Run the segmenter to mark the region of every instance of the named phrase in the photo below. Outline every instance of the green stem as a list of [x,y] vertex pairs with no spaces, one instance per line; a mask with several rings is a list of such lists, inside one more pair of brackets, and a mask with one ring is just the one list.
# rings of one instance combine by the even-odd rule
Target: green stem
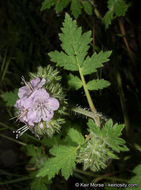
[[0,136],[9,140],[15,142],[24,146],[28,145],[27,144],[20,141],[7,136],[2,134],[0,134]]
[[100,124],[100,120],[98,114],[97,116],[97,111],[95,107],[89,92],[87,88],[86,82],[84,77],[82,73],[82,71],[79,65],[78,63],[79,72],[83,86],[86,96],[89,106],[91,110],[94,114],[93,118],[94,116],[94,120],[97,126],[101,125]]
[[96,8],[94,0],[91,0],[90,2],[94,8],[94,12],[98,19],[102,20],[102,17],[98,9]]
[[20,178],[8,181],[0,183],[0,185],[4,185],[8,184],[17,183],[23,181],[32,179],[34,177],[23,177],[21,178]]

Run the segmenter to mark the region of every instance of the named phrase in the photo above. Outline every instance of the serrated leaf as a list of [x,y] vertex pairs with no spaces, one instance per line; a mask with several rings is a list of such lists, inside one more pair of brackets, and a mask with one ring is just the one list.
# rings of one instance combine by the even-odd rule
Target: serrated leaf
[[[141,174],[140,176],[141,172],[141,164],[140,164],[136,166],[133,171],[136,175],[134,176],[129,180],[128,181],[129,184],[137,184],[137,186],[134,186],[134,189],[139,190],[141,189]],[[133,189],[131,187],[125,189],[128,189],[126,190]]]
[[98,80],[93,80],[88,82],[87,85],[88,90],[97,90],[105,88],[109,86],[111,84],[109,82],[103,79],[96,79]]
[[57,63],[57,66],[62,67],[64,67],[64,69],[74,71],[78,71],[80,64],[81,66],[83,62],[89,48],[89,45],[92,39],[91,38],[91,32],[87,32],[83,34],[82,35],[82,31],[81,27],[78,27],[75,20],[71,20],[73,19],[67,14],[65,16],[64,24],[63,22],[63,27],[61,28],[62,32],[63,33],[59,34],[59,37],[62,43],[61,46],[64,51],[60,52],[57,51],[49,53],[50,58],[51,56],[51,61]]
[[118,16],[125,16],[125,14],[129,6],[125,1],[126,0],[116,0],[115,3],[114,7],[114,11],[117,17]]
[[82,83],[79,77],[77,76],[75,76],[71,74],[68,76],[68,85],[72,88],[76,90],[80,89],[82,87]]
[[105,15],[103,19],[104,25],[105,23],[105,28],[107,29],[111,23],[113,19],[119,16],[124,16],[127,10],[130,5],[125,2],[125,0],[108,0],[108,9],[109,9]]
[[68,132],[68,136],[70,137],[72,141],[78,144],[78,145],[84,143],[84,139],[85,140],[83,136],[80,132],[73,128],[70,128]]
[[115,124],[113,127],[113,123],[111,119],[110,120],[109,119],[101,130],[100,129],[100,128],[94,124],[94,123],[91,119],[88,123],[88,125],[95,135],[100,138],[103,139],[104,143],[105,143],[116,152],[124,151],[128,151],[128,149],[125,144],[125,140],[119,137],[120,135],[121,137],[121,131],[123,130],[124,126],[125,125],[121,125]]
[[13,107],[16,102],[16,101],[18,98],[18,89],[16,89],[12,92],[13,91],[6,92],[1,95],[2,99],[6,102],[6,106],[8,106]]
[[72,0],[70,10],[71,8],[72,13],[75,18],[77,18],[81,13],[82,6],[81,5],[80,0]]
[[72,172],[75,167],[76,155],[77,148],[72,146],[67,146],[61,145],[59,146],[54,146],[50,151],[51,154],[56,157],[54,157],[49,159],[48,160],[38,174],[37,177],[42,177],[48,175],[49,180],[50,179],[52,178],[57,174],[61,168],[61,172],[63,176],[64,176],[66,180],[68,179],[71,174],[72,176]]
[[88,15],[92,15],[92,6],[89,2],[85,1],[83,1],[82,4],[84,8],[84,10]]
[[54,0],[56,1],[55,5],[55,9],[56,13],[59,13],[61,11],[69,4],[70,0]]
[[55,3],[55,0],[45,0],[42,2],[41,11],[42,11],[46,9],[50,9]]
[[87,56],[87,57],[82,66],[82,71],[83,75],[86,75],[91,74],[98,71],[97,70],[97,69],[103,67],[103,63],[107,62],[108,60],[109,62],[109,58],[112,52],[113,51],[104,51],[106,52],[100,51],[98,54],[96,53],[93,54],[92,57]]
[[67,55],[63,52],[53,51],[55,52],[51,52],[48,54],[50,57],[52,62],[56,62],[57,63],[56,65],[60,67],[64,67],[64,69],[74,71],[78,71],[78,68],[75,62],[75,58],[74,57],[70,55],[70,56]]

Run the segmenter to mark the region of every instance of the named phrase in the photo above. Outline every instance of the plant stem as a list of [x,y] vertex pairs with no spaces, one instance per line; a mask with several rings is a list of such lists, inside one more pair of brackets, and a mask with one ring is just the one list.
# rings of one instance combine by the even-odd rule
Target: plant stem
[[124,42],[128,52],[129,56],[131,59],[134,64],[134,60],[133,53],[130,48],[127,40],[124,26],[123,21],[121,18],[119,21],[120,30],[123,37]]
[[124,92],[123,90],[121,77],[119,72],[117,72],[116,77],[119,90],[120,98],[121,105],[124,119],[126,130],[126,134],[129,135],[129,131],[130,127],[128,115],[125,101]]
[[17,183],[23,181],[32,179],[34,177],[24,177],[16,179],[8,181],[7,181],[0,183],[0,185],[4,185],[8,184]]
[[0,134],[0,136],[9,140],[15,142],[24,146],[28,145],[27,144],[20,141],[7,136],[2,134]]
[[89,117],[93,119],[94,119],[94,116],[93,112],[89,111],[79,107],[73,107],[71,110],[76,113],[84,115],[84,116]]
[[100,120],[98,114],[97,116],[97,111],[95,107],[89,92],[87,88],[86,82],[84,77],[82,73],[82,71],[79,65],[78,64],[79,72],[83,86],[86,96],[87,100],[91,110],[94,114],[94,120],[97,126],[101,125],[100,124]]
[[94,8],[94,12],[98,19],[102,20],[102,17],[98,9],[96,8],[94,0],[91,0],[90,2]]

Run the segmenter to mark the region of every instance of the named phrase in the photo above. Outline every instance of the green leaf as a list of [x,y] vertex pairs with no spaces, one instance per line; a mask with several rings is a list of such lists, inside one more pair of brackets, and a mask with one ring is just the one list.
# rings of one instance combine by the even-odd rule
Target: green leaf
[[6,92],[1,95],[1,98],[6,102],[6,106],[13,107],[16,102],[16,101],[18,98],[18,89],[16,89],[12,92],[13,91]]
[[128,151],[128,149],[125,144],[125,140],[119,137],[120,135],[121,137],[121,131],[123,130],[124,126],[125,125],[119,125],[117,124],[113,125],[113,123],[111,119],[110,120],[109,119],[101,130],[100,129],[100,128],[96,126],[92,120],[88,122],[88,125],[95,135],[100,138],[103,139],[104,143],[114,150],[114,151],[119,153],[121,151]]
[[31,186],[31,190],[48,190],[47,186],[46,185],[42,179],[43,178],[35,178],[33,182],[32,180]]
[[[136,166],[133,171],[136,175],[129,180],[128,183],[131,184],[137,184],[137,186],[134,186],[134,189],[139,190],[141,189],[141,164],[140,164]],[[127,187],[127,190],[132,189],[130,186],[128,189]]]
[[42,2],[41,11],[42,11],[46,9],[50,9],[55,3],[55,0],[45,0]]
[[87,56],[86,60],[85,61],[82,66],[82,71],[84,75],[93,74],[91,73],[97,72],[97,69],[103,67],[103,63],[107,62],[108,60],[109,62],[109,58],[112,52],[113,51],[104,51],[106,52],[100,51],[98,54],[96,53],[93,54],[92,57]]
[[88,15],[92,15],[92,6],[89,2],[85,1],[82,1],[82,4],[84,8],[84,10]]
[[97,90],[105,88],[109,86],[111,84],[109,82],[103,79],[96,79],[98,80],[93,80],[88,82],[87,85],[88,90]]
[[61,46],[64,51],[59,52],[57,51],[49,53],[49,55],[51,59],[51,61],[55,62],[58,67],[64,67],[64,69],[74,71],[78,71],[80,66],[84,61],[84,59],[88,51],[90,42],[91,42],[91,32],[87,32],[83,34],[82,35],[82,31],[81,27],[77,27],[76,21],[75,20],[73,21],[71,17],[67,14],[66,13],[65,18],[63,25],[63,28],[61,28],[62,32],[63,33],[59,34],[59,37],[62,43]]
[[82,87],[82,83],[79,77],[77,76],[75,76],[71,74],[69,74],[68,79],[68,83],[70,87],[76,90],[77,90]]
[[78,145],[84,143],[84,139],[85,140],[82,134],[77,130],[73,128],[70,128],[68,132],[68,136],[70,137],[72,141],[78,144]]
[[72,175],[73,170],[75,167],[76,155],[77,148],[72,146],[67,146],[62,145],[58,146],[54,146],[50,151],[51,154],[56,157],[48,159],[44,166],[39,172],[37,176],[38,177],[42,177],[48,175],[49,180],[50,179],[52,178],[57,174],[61,168],[61,172],[63,176],[64,176],[66,180],[68,179],[70,175]]
[[113,18],[113,12],[112,11],[108,11],[105,15],[103,19],[103,22],[105,25],[106,30],[112,22]]
[[108,0],[108,9],[109,9],[105,15],[103,19],[103,21],[105,25],[106,29],[108,28],[114,18],[121,16],[125,16],[125,14],[128,9],[129,6],[131,6],[124,1],[126,0]]
[[113,121],[111,119],[107,121],[103,128],[101,128],[95,124],[93,120],[91,119],[88,120],[89,132],[89,138],[86,144],[81,146],[79,153],[78,151],[77,161],[81,163],[83,163],[84,169],[85,170],[89,168],[90,169],[95,172],[105,168],[107,167],[107,164],[110,159],[118,159],[118,156],[116,155],[117,151],[118,153],[121,151],[128,151],[128,148],[126,147],[124,139],[120,138],[121,134],[122,129],[123,131],[124,125],[119,125],[117,124],[113,125]]
[[40,147],[37,147],[32,145],[28,145],[26,146],[27,152],[26,152],[28,156],[36,157],[41,155],[41,151],[42,152]]
[[61,11],[69,4],[70,0],[54,0],[56,1],[55,5],[55,9],[56,13],[59,13]]
[[77,18],[81,13],[82,6],[81,5],[80,0],[72,0],[70,10],[71,8],[72,13],[75,18]]
[[77,67],[75,58],[73,56],[69,55],[69,56],[67,55],[63,52],[53,51],[55,52],[51,52],[48,54],[50,57],[52,62],[56,62],[57,63],[56,65],[60,67],[64,67],[64,69],[74,71],[78,71],[78,67]]
[[48,147],[53,147],[51,146],[61,144],[62,140],[61,138],[61,134],[60,133],[56,135],[49,139],[45,137],[45,138],[40,141],[44,144],[44,145]]

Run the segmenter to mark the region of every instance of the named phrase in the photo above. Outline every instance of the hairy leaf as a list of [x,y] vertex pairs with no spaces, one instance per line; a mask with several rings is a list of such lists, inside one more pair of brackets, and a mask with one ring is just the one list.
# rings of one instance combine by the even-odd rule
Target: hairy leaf
[[99,138],[103,139],[104,143],[105,143],[114,150],[114,151],[119,153],[121,151],[128,151],[128,149],[125,144],[125,140],[119,137],[120,135],[121,137],[121,131],[122,131],[124,127],[125,126],[121,124],[119,125],[117,124],[113,125],[113,122],[110,118],[110,121],[109,119],[101,130],[98,126],[96,126],[92,120],[89,120],[88,125],[95,135]]
[[109,82],[103,79],[96,79],[98,80],[93,80],[88,82],[87,84],[87,88],[90,90],[97,90],[105,88],[109,86],[111,84]]
[[98,54],[96,53],[93,54],[92,57],[87,56],[87,57],[82,66],[82,71],[84,75],[93,74],[91,73],[97,72],[97,69],[103,67],[103,63],[107,62],[108,60],[109,62],[109,58],[112,52],[113,51],[104,51],[106,52],[100,51]]
[[123,139],[119,137],[121,134],[122,129],[123,131],[124,125],[120,125],[116,124],[113,126],[113,124],[112,120],[107,121],[103,128],[102,129],[98,126],[96,125],[92,119],[89,119],[88,124],[89,128],[90,135],[89,133],[89,138],[86,145],[82,146],[79,152],[77,159],[78,162],[83,163],[83,166],[84,170],[88,169],[88,168],[95,172],[105,168],[107,167],[107,164],[110,159],[118,159],[118,157],[115,153],[115,152],[126,151],[128,150]]
[[75,89],[76,90],[77,90],[82,87],[82,83],[79,77],[77,76],[75,76],[71,74],[68,76],[68,83],[70,87]]
[[55,157],[48,159],[48,160],[45,164],[43,168],[40,171],[37,176],[38,177],[43,176],[41,177],[48,175],[49,180],[50,179],[53,178],[57,173],[58,175],[59,170],[61,170],[62,175],[66,178],[64,179],[68,179],[72,172],[75,167],[76,154],[77,148],[72,146],[67,146],[62,145],[58,146],[54,146],[50,151],[50,153]]

